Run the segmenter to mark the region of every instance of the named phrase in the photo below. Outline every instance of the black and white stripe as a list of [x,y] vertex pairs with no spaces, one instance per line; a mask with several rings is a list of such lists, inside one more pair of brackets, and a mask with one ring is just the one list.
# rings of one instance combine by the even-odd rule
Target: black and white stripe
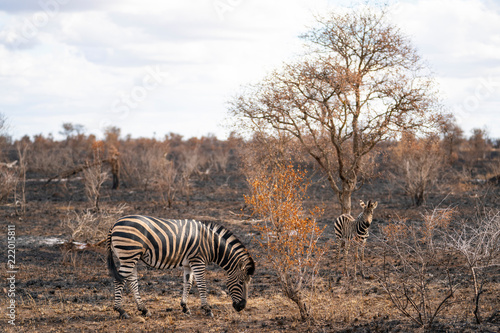
[[[223,227],[213,223],[208,223],[192,220],[170,220],[138,215],[121,217],[110,230],[107,239],[108,261],[108,267],[114,279],[115,291],[115,302],[114,309],[120,313],[120,317],[129,318],[122,306],[122,292],[127,281],[133,293],[139,310],[146,316],[150,314],[140,297],[138,290],[137,273],[136,265],[139,259],[143,261],[149,266],[161,269],[168,268],[183,267],[183,291],[181,304],[184,313],[190,313],[187,303],[188,294],[195,279],[200,294],[201,304],[206,314],[212,316],[212,311],[207,302],[207,293],[205,275],[205,267],[210,263],[215,263],[222,267],[228,274],[227,286],[235,308],[238,312],[245,308],[248,294],[248,286],[255,269],[255,264],[245,247],[230,231]],[[118,258],[119,267],[116,266],[113,254]]]
[[[351,215],[345,214],[338,217],[335,222],[334,225],[336,237],[339,241],[337,256],[337,267],[339,264],[339,257],[341,249],[344,248],[344,271],[347,275],[347,258],[350,242],[354,241],[361,246],[361,275],[364,276],[363,268],[364,252],[364,246],[369,235],[369,230],[373,217],[373,212],[379,203],[370,201],[366,204],[360,199],[360,204],[363,210],[356,220]],[[354,264],[354,275],[356,275],[356,264],[358,255],[358,251],[356,247],[356,260]]]

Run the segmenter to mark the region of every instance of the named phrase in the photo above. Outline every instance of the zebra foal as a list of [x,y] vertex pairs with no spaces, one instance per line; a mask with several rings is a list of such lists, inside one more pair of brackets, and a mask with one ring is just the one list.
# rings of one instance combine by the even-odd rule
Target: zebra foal
[[361,246],[360,272],[362,277],[364,277],[363,267],[364,255],[364,249],[366,241],[369,235],[369,230],[373,217],[373,212],[379,203],[370,201],[366,204],[360,199],[360,205],[363,209],[360,215],[355,220],[350,214],[343,214],[336,219],[334,226],[336,237],[339,241],[337,256],[337,269],[338,269],[340,260],[339,256],[342,248],[344,249],[344,274],[348,275],[347,270],[347,258],[350,244],[353,240],[356,244],[356,253],[354,265],[354,277],[356,277],[356,266],[358,258],[358,245]]
[[[150,312],[145,306],[139,294],[137,276],[137,261],[141,260],[150,266],[161,269],[168,268],[183,267],[183,289],[181,305],[183,313],[190,313],[187,303],[188,294],[195,280],[200,294],[202,308],[207,316],[213,316],[211,308],[208,304],[205,275],[205,267],[210,263],[215,263],[222,267],[227,273],[227,286],[236,312],[245,309],[248,293],[248,287],[255,268],[254,262],[243,244],[227,229],[214,223],[208,223],[192,220],[171,220],[138,215],[133,215],[120,218],[109,231],[107,239],[108,268],[114,280],[115,299],[114,310],[120,313],[120,318],[130,318],[122,306],[122,294],[125,284],[128,283],[133,294],[139,311],[145,316],[149,316]],[[118,258],[119,267],[116,266],[113,254]]]

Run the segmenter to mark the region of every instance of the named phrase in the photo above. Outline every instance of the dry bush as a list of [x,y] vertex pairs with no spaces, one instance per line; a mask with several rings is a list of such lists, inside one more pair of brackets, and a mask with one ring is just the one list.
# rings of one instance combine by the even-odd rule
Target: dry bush
[[182,194],[189,206],[192,188],[192,177],[200,172],[200,167],[206,164],[207,159],[202,152],[196,145],[192,149],[187,145],[183,145],[179,138],[172,138],[165,142],[149,141],[144,140],[137,142],[126,149],[122,149],[121,161],[122,160],[125,181],[132,186],[142,186],[146,192],[153,190],[160,194],[161,198],[168,207],[172,207],[174,200],[179,192]]
[[177,186],[179,175],[178,171],[173,162],[166,159],[162,159],[159,161],[159,170],[158,177],[154,185],[161,194],[162,201],[170,208],[172,207],[178,190],[178,186]]
[[451,114],[443,120],[443,123],[441,129],[441,133],[443,137],[441,144],[446,155],[448,163],[455,163],[458,159],[458,155],[460,148],[464,141],[464,135],[463,131],[457,123],[455,118]]
[[500,160],[498,157],[497,159],[493,159],[489,161],[486,165],[487,172],[486,177],[489,181],[495,184],[500,184]]
[[153,187],[154,183],[163,171],[165,157],[169,151],[169,147],[168,143],[163,143],[153,140],[139,139],[132,142],[127,142],[121,153],[122,168],[125,182],[132,187],[142,187],[146,192]]
[[17,159],[12,162],[6,163],[0,163],[0,201],[7,199],[13,193],[13,200],[15,205],[16,213],[23,215],[26,213],[26,174],[28,167],[27,161],[29,156],[28,151],[30,147],[30,142],[24,141],[16,141],[15,145],[16,151],[16,157]]
[[85,193],[89,201],[93,203],[93,208],[98,211],[99,209],[100,192],[102,185],[108,178],[108,173],[103,171],[102,166],[102,162],[97,164],[83,170],[84,177]]
[[482,322],[480,311],[480,297],[484,290],[484,286],[488,279],[488,268],[495,267],[500,267],[500,210],[488,212],[484,217],[480,217],[473,221],[462,221],[458,229],[446,234],[447,238],[447,245],[454,251],[464,258],[473,282],[473,302],[474,308],[473,313],[478,324]]
[[68,211],[66,218],[61,222],[65,228],[69,230],[71,234],[71,240],[80,242],[91,243],[95,243],[104,239],[112,225],[118,218],[122,216],[127,207],[126,204],[122,204],[115,207],[106,209],[102,209],[98,212],[91,209],[86,209],[81,212],[73,211]]
[[31,154],[30,154],[28,163],[31,171],[38,173],[44,176],[52,176],[57,175],[64,171],[74,168],[76,165],[71,157],[70,148],[48,147],[39,148],[41,147],[35,143]]
[[85,193],[89,201],[93,203],[93,208],[97,211],[99,211],[99,206],[100,192],[102,185],[108,177],[108,173],[103,171],[102,160],[102,156],[103,142],[98,140],[93,147],[93,161],[87,161],[88,167],[83,170],[84,178]]
[[410,197],[414,205],[419,206],[423,204],[429,191],[436,183],[444,164],[445,156],[438,137],[433,136],[423,139],[418,139],[413,133],[405,133],[399,142],[393,149],[390,157],[393,165],[396,178],[399,182],[408,196]]
[[12,168],[0,167],[0,201],[7,199],[12,192],[13,194],[15,190],[19,181],[19,178],[16,170]]
[[468,141],[467,149],[466,154],[468,158],[468,163],[474,164],[481,160],[485,159],[487,155],[487,152],[491,150],[491,145],[489,141],[488,135],[486,130],[482,129],[476,129],[478,128],[472,130],[472,134]]
[[190,202],[192,183],[192,177],[195,173],[199,173],[202,166],[206,164],[207,159],[201,152],[198,146],[195,146],[193,149],[186,148],[181,151],[181,157],[180,162],[178,168],[180,176],[180,181],[179,188],[181,192],[184,196],[187,205],[189,206]]
[[20,188],[18,192],[16,186],[16,199],[15,197],[16,205],[16,211],[18,206],[16,202],[19,202],[21,211],[20,213],[25,216],[26,210],[26,175],[28,166],[27,163],[27,158],[28,154],[27,153],[30,146],[29,142],[20,141],[16,143],[16,147],[18,155],[19,164],[18,171],[18,175]]
[[[455,284],[449,270],[451,257],[443,244],[438,241],[441,232],[447,230],[453,213],[452,209],[434,209],[431,213],[423,216],[423,221],[418,223],[412,223],[402,220],[393,222],[381,229],[383,238],[380,242],[382,252],[377,254],[384,258],[382,273],[378,274],[378,280],[383,288],[388,294],[392,303],[401,313],[421,326],[430,327],[438,315],[451,305],[451,300],[454,296]],[[440,288],[431,288],[436,284]]]
[[27,157],[27,163],[31,172],[35,172],[44,176],[53,176],[58,175],[65,171],[73,169],[77,166],[83,164],[87,159],[92,157],[92,147],[96,140],[94,135],[86,136],[82,134],[70,136],[64,141],[56,141],[50,136],[46,138],[41,135],[35,135],[30,153]]
[[264,219],[256,226],[261,236],[260,245],[278,276],[281,288],[285,295],[297,305],[301,316],[303,320],[310,318],[310,306],[305,295],[308,287],[312,287],[317,273],[317,265],[326,248],[319,246],[318,240],[322,233],[314,218],[319,213],[318,209],[308,215],[303,208],[303,202],[308,185],[303,183],[304,177],[304,172],[295,170],[292,165],[286,166],[277,162],[277,165],[255,169],[247,175],[251,190],[251,195],[245,197],[245,202],[252,207],[254,214]]
[[216,171],[220,171],[224,173],[226,173],[228,167],[231,154],[230,155],[230,150],[225,147],[217,147],[212,153],[210,157],[210,163]]

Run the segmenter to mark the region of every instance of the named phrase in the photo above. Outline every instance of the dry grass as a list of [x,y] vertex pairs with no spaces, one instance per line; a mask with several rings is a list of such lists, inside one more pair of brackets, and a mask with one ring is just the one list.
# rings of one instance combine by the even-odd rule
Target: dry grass
[[[113,301],[111,279],[107,277],[103,256],[93,251],[77,252],[76,264],[59,264],[56,271],[36,261],[23,266],[17,278],[30,284],[29,290],[19,297],[17,309],[18,324],[15,330],[7,327],[6,332],[130,332],[149,331],[202,332],[326,332],[342,330],[355,326],[386,325],[395,325],[405,321],[375,280],[359,280],[356,284],[351,280],[342,280],[338,283],[329,283],[331,276],[323,273],[317,283],[317,288],[308,295],[313,320],[306,322],[300,320],[299,312],[295,305],[280,292],[272,282],[275,277],[266,275],[266,270],[256,275],[255,287],[251,291],[247,308],[239,314],[233,310],[230,299],[225,293],[225,280],[223,271],[215,269],[208,270],[209,301],[212,306],[215,317],[211,319],[204,316],[196,288],[189,300],[192,316],[183,315],[179,304],[181,293],[181,270],[158,271],[146,269],[143,265],[139,270],[139,280],[142,296],[152,313],[152,317],[144,318],[137,312],[131,294],[124,296],[124,306],[132,316],[132,320],[119,320],[117,314],[112,308]],[[470,309],[464,306],[469,301],[470,291],[466,288],[457,290],[453,304],[442,315],[450,323],[471,320]],[[495,296],[500,292],[500,287],[498,283],[491,285],[482,308],[483,313],[490,315],[496,310]],[[437,282],[429,285],[430,297],[438,294],[442,288]],[[407,322],[402,330],[409,331],[418,329]],[[272,283],[262,283],[264,278]]]
[[66,218],[61,221],[62,225],[70,231],[72,240],[83,242],[94,243],[100,241],[105,238],[112,225],[118,218],[122,216],[127,207],[124,203],[120,205],[111,207],[103,208],[98,212],[96,212],[92,209],[86,209],[82,211],[68,210]]

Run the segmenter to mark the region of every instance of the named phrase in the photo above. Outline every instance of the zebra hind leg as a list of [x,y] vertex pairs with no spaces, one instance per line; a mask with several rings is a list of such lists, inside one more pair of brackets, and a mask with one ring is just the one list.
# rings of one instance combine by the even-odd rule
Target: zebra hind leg
[[[124,319],[128,319],[130,317],[123,308],[122,303],[122,295],[124,288],[125,284],[128,283],[135,295],[133,296],[138,296],[137,283],[137,276],[136,263],[140,256],[135,256],[126,261],[120,260],[120,267],[118,271],[118,276],[123,278],[119,280],[115,279],[114,283],[115,287],[115,301],[114,310],[118,311],[120,315],[119,318]],[[130,283],[135,279],[135,284]],[[142,304],[142,302],[139,296],[139,300]]]
[[336,257],[337,265],[337,271],[339,271],[340,267],[340,254],[344,249],[345,241],[342,239],[340,239],[338,244],[337,251],[337,259]]
[[128,280],[129,285],[130,289],[133,293],[137,306],[138,310],[140,311],[143,316],[148,317],[151,315],[150,311],[147,309],[145,305],[140,296],[138,288],[137,267],[138,266],[135,266],[133,272],[130,276]]
[[115,301],[114,310],[118,312],[119,312],[119,318],[122,319],[129,319],[130,317],[127,312],[123,309],[122,302],[122,295],[125,284],[125,281],[121,281],[115,280],[114,281]]
[[184,270],[183,275],[183,289],[182,298],[181,302],[182,312],[190,316],[191,312],[187,305],[187,301],[190,290],[191,290],[194,278],[191,268],[188,263],[187,265],[183,265]]

